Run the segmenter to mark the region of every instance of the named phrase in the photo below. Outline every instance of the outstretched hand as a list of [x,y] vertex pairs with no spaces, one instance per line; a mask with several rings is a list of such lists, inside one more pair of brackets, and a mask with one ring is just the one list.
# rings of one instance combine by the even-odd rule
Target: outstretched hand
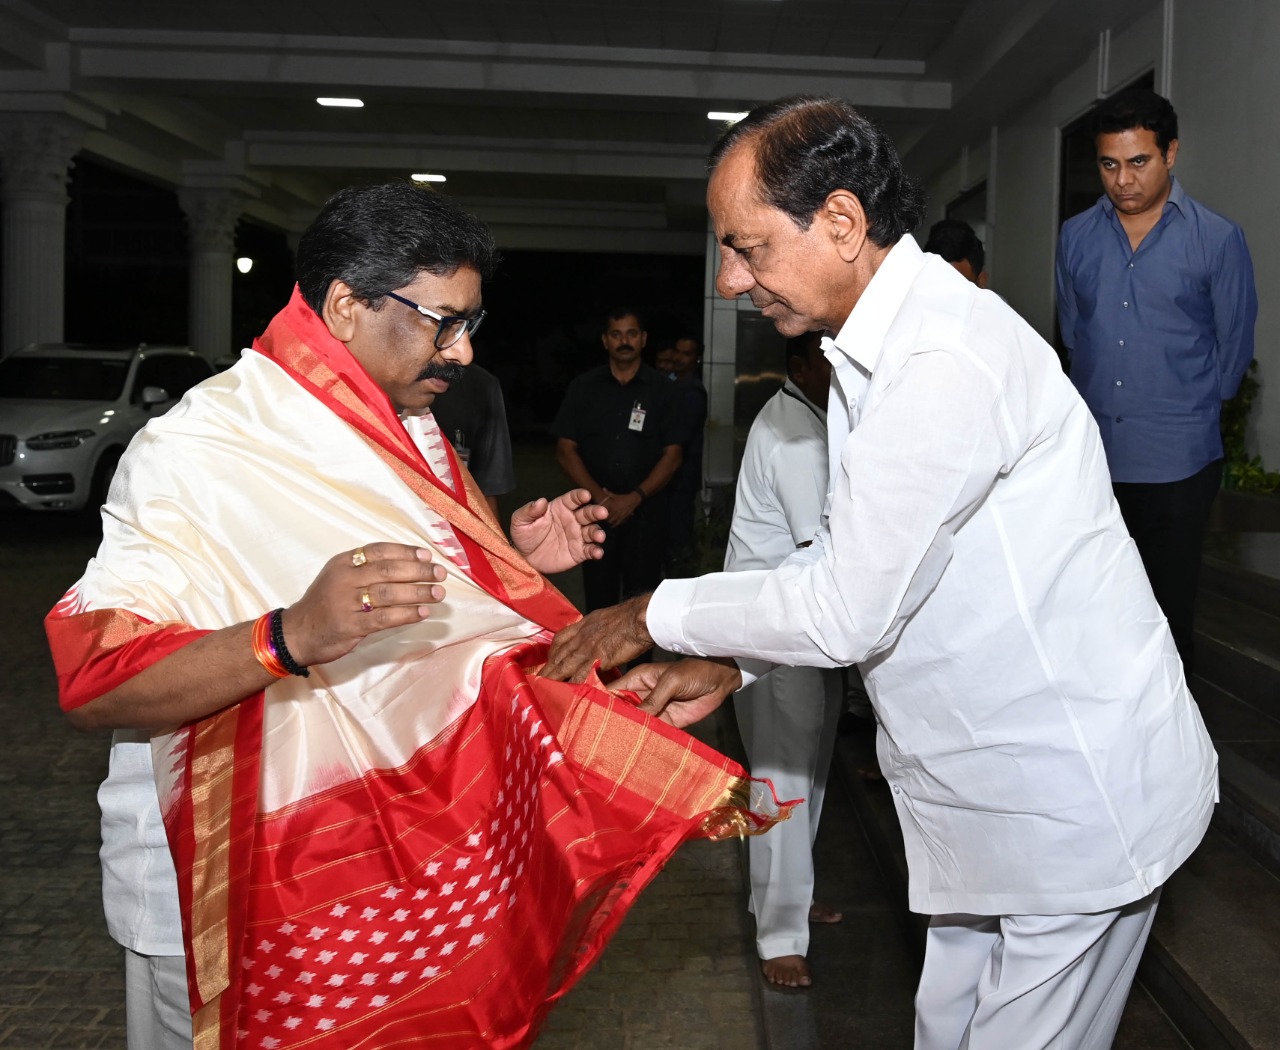
[[683,728],[703,719],[721,705],[725,699],[742,685],[741,671],[731,659],[688,658],[672,663],[651,663],[634,668],[611,684],[611,690],[631,690],[642,698],[640,709],[678,728]]
[[608,508],[592,503],[590,493],[586,488],[571,489],[554,500],[540,498],[517,509],[512,515],[510,529],[512,543],[532,567],[545,574],[563,572],[585,561],[602,557],[605,532],[598,523],[608,517]]
[[335,555],[324,566],[298,602],[284,611],[282,624],[288,648],[296,661],[305,666],[325,664],[349,653],[368,635],[387,629],[421,621],[429,616],[429,606],[444,599],[444,588],[436,585],[445,579],[445,569],[432,561],[431,550],[397,543],[377,542]]
[[647,651],[654,644],[645,624],[645,615],[650,597],[647,593],[612,607],[595,611],[557,632],[541,676],[556,680],[582,682],[597,660],[602,668],[615,668]]

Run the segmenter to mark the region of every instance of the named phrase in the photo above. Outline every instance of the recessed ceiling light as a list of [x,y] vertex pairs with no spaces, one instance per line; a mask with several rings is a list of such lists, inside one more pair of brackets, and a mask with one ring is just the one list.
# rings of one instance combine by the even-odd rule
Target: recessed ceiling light
[[237,257],[236,262],[237,270],[242,274],[248,274],[252,269],[255,261],[249,257]]
[[327,107],[358,108],[362,108],[364,104],[362,100],[357,98],[325,97],[317,97],[316,101],[319,105]]
[[433,183],[442,183],[447,181],[446,176],[439,174],[417,173],[410,176],[412,180],[416,182]]
[[719,121],[733,123],[740,121],[746,117],[749,111],[732,112],[724,111],[711,111],[707,113],[707,119],[715,121]]

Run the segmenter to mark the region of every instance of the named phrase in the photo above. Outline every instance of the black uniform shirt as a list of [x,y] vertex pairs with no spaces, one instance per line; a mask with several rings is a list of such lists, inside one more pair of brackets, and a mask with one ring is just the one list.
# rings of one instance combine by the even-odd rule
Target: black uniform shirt
[[465,368],[462,379],[451,384],[449,390],[435,397],[430,408],[443,434],[453,445],[458,456],[465,461],[478,486],[486,496],[498,496],[514,490],[516,486],[510,437],[501,387],[496,377],[479,366],[473,364]]
[[[607,363],[578,376],[570,384],[551,428],[557,437],[573,440],[588,472],[601,485],[614,493],[630,493],[642,483],[669,445],[682,445],[689,437],[674,411],[674,385],[659,371],[641,362],[638,372],[626,385],[616,379]],[[638,430],[632,419],[638,419],[642,416]]]

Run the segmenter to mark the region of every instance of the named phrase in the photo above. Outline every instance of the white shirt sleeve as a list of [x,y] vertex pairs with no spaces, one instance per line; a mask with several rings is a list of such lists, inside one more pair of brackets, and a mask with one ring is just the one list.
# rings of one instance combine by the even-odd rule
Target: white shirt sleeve
[[[770,462],[770,485],[785,518],[795,546],[812,541],[820,527],[827,490],[827,478],[825,468],[825,446],[815,451],[816,443],[807,437],[796,437],[783,442],[775,449]],[[824,470],[814,471],[810,465],[815,462],[823,463]]]
[[833,481],[831,517],[823,541],[797,553],[776,569],[712,574],[697,579],[663,582],[648,608],[648,629],[657,644],[671,651],[708,656],[748,656],[788,665],[837,666],[858,663],[892,644],[906,621],[928,596],[951,558],[953,535],[1013,460],[1011,430],[995,376],[973,355],[959,349],[915,352],[847,437]]

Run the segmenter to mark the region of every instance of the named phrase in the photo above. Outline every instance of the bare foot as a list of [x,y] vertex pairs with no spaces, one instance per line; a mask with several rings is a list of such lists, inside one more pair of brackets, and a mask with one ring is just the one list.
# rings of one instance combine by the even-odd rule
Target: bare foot
[[767,981],[774,986],[789,988],[806,988],[812,985],[811,974],[805,957],[798,955],[789,955],[762,961],[762,971]]
[[808,915],[810,923],[829,924],[839,924],[843,918],[843,914],[823,904],[815,903],[811,907]]

